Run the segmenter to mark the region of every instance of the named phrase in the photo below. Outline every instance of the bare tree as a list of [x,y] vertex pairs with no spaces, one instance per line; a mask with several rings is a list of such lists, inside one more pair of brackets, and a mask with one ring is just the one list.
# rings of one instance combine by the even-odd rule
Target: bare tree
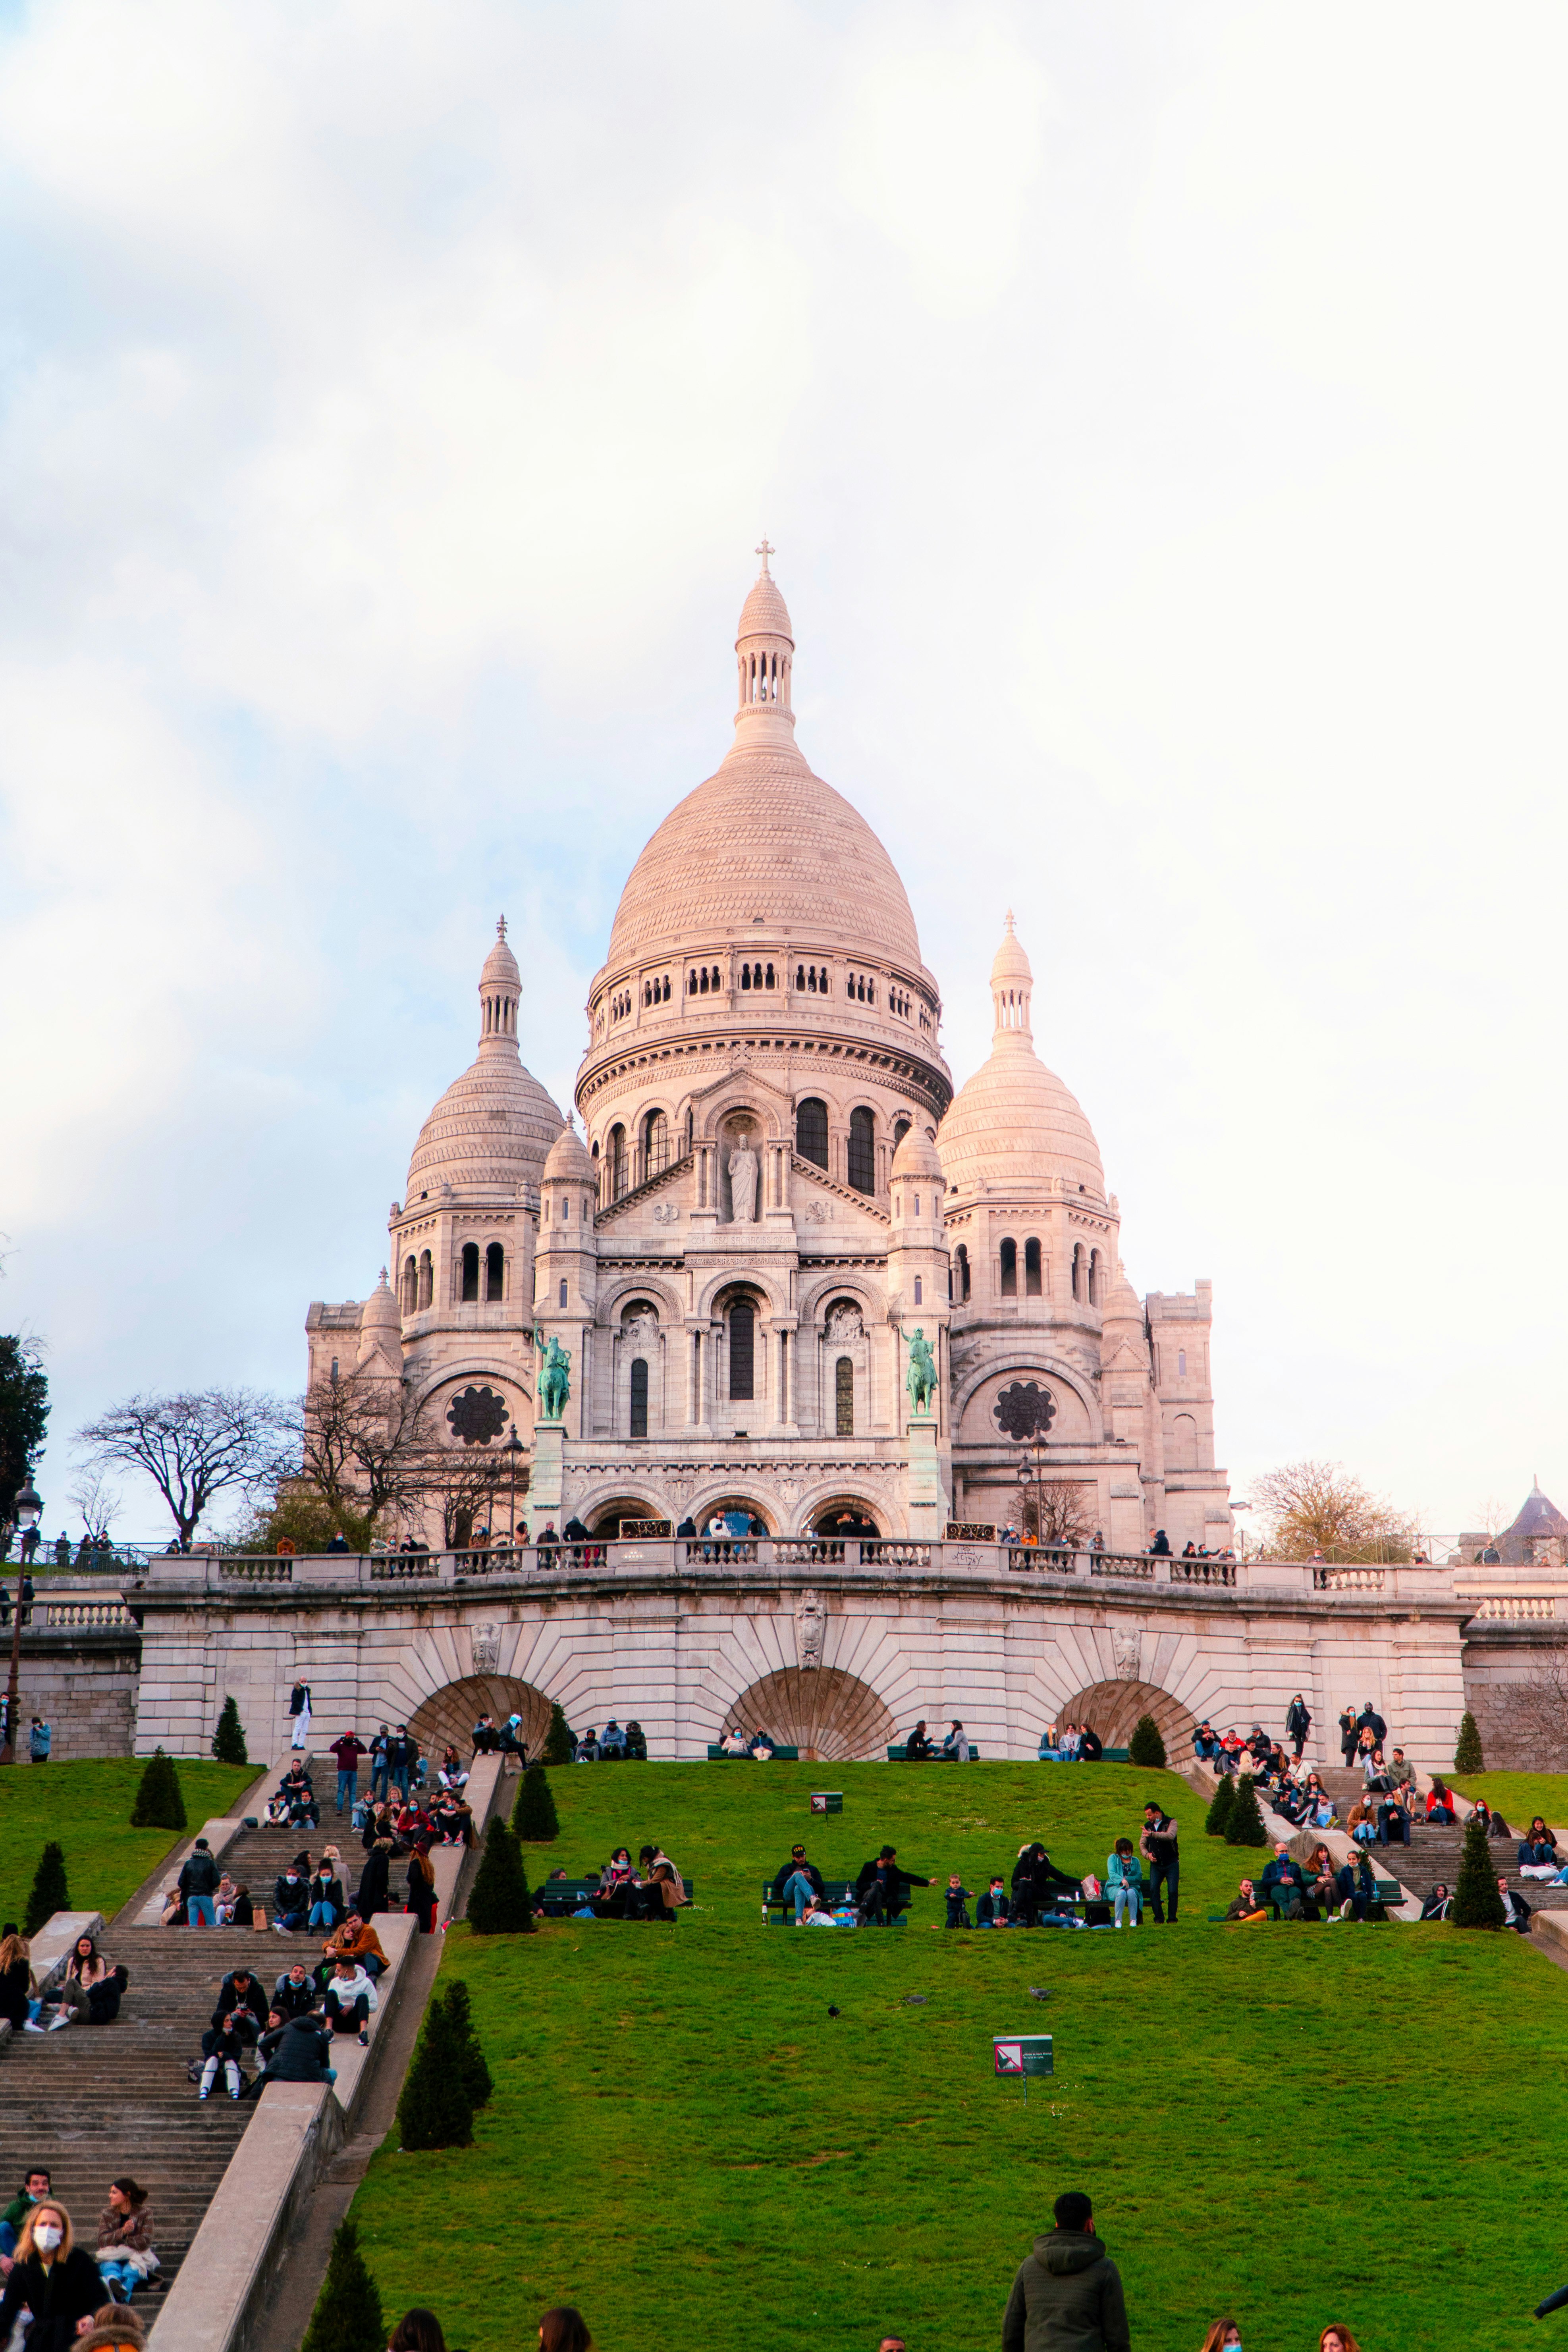
[[107,1537],[122,1499],[120,1490],[111,1485],[101,1467],[85,1467],[77,1470],[68,1489],[68,1498],[81,1518],[88,1536],[96,1543]]
[[1053,1478],[1022,1489],[1024,1526],[1026,1533],[1037,1536],[1041,1546],[1080,1549],[1088,1543],[1093,1532],[1092,1500],[1094,1489],[1081,1483]]
[[1387,1500],[1374,1496],[1341,1465],[1317,1460],[1303,1460],[1280,1466],[1252,1480],[1252,1492],[1270,1528],[1265,1554],[1275,1559],[1304,1559],[1320,1554],[1325,1560],[1338,1563],[1409,1561],[1418,1531],[1415,1519],[1399,1514]]
[[356,1373],[346,1378],[314,1384],[292,1416],[301,1479],[336,1508],[352,1510],[374,1521],[391,1506],[402,1509],[423,1498],[432,1483],[435,1440],[425,1409],[409,1382],[390,1377]]
[[1560,1771],[1568,1762],[1568,1647],[1558,1646],[1536,1653],[1532,1672],[1517,1682],[1489,1685],[1481,1727],[1489,1768],[1501,1769],[1507,1766],[1537,1772]]
[[279,1399],[248,1390],[215,1390],[171,1396],[133,1396],[78,1432],[75,1443],[84,1450],[84,1468],[100,1475],[120,1465],[138,1470],[150,1478],[168,1506],[182,1546],[187,1545],[209,1504],[221,1493],[237,1491],[249,1496],[280,1475],[289,1462],[294,1420]]

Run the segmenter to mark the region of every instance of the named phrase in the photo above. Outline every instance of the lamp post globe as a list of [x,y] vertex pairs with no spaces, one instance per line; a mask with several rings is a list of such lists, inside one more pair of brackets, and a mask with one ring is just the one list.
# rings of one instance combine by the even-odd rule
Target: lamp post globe
[[34,1487],[29,1475],[15,1495],[13,1507],[16,1522],[24,1533],[38,1525],[44,1507],[43,1502]]

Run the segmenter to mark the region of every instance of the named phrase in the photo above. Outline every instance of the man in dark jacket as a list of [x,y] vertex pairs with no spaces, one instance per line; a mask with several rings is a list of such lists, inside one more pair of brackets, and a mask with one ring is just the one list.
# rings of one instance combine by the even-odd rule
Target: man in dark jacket
[[308,1882],[297,1859],[279,1874],[274,1885],[275,1927],[282,1932],[299,1932],[307,1926],[309,1910]]
[[772,1885],[772,1899],[777,1902],[794,1901],[795,1920],[798,1924],[807,1902],[813,1895],[819,1898],[825,1896],[824,1882],[820,1873],[806,1858],[805,1846],[796,1844],[793,1849],[790,1860],[778,1870]]
[[1179,1899],[1179,1823],[1152,1800],[1144,1807],[1144,1827],[1139,1841],[1140,1851],[1151,1864],[1151,1898],[1155,1922],[1164,1924],[1163,1895],[1168,1895],[1170,1924],[1176,1923]]
[[1056,2230],[1037,2238],[1032,2254],[1018,2269],[1005,2311],[1003,2328],[1003,2352],[1131,2352],[1121,2280],[1094,2230],[1091,2200],[1080,2192],[1068,2192],[1055,2201]]
[[[1265,1868],[1261,1880],[1261,1890],[1266,1900],[1270,1899],[1275,1886],[1284,1884],[1291,1891],[1286,1897],[1287,1916],[1300,1917],[1305,1915],[1307,1908],[1306,1882],[1300,1864],[1292,1857],[1288,1842],[1279,1842],[1276,1846],[1274,1857]],[[1318,1915],[1315,1904],[1310,1908],[1310,1916],[1315,1918]]]
[[341,1817],[346,1801],[352,1810],[357,1792],[357,1771],[360,1758],[368,1752],[353,1731],[343,1734],[331,1745],[329,1752],[336,1758],[337,1770],[336,1812]]
[[247,2010],[254,2019],[256,2036],[266,2027],[269,2004],[259,1982],[250,1971],[241,1965],[237,1965],[223,1979],[211,2023],[216,2029],[236,2011]]
[[220,1883],[220,1874],[206,1840],[199,1837],[179,1874],[178,1889],[187,1906],[187,1914],[191,1926],[216,1926],[215,1898]]
[[890,1925],[899,1913],[908,1907],[908,1890],[912,1886],[930,1886],[931,1880],[907,1872],[897,1864],[895,1847],[884,1844],[878,1857],[864,1864],[856,1882],[857,1900],[865,1921]]
[[268,2063],[253,2087],[253,2095],[270,2082],[300,2082],[317,2084],[334,2079],[335,2071],[330,2065],[330,2041],[318,2012],[310,2011],[263,2035],[259,2047]]
[[303,1963],[296,1963],[291,1969],[279,1975],[275,1984],[271,2005],[287,2022],[316,2007],[319,1997],[315,1983]]
[[1385,1739],[1387,1728],[1384,1718],[1377,1712],[1372,1700],[1368,1698],[1355,1726],[1358,1741],[1360,1733],[1365,1729],[1370,1729],[1375,1741],[1381,1743]]
[[1295,1757],[1298,1761],[1301,1759],[1312,1719],[1301,1695],[1299,1691],[1293,1697],[1289,1707],[1286,1721],[1286,1737],[1293,1745]]

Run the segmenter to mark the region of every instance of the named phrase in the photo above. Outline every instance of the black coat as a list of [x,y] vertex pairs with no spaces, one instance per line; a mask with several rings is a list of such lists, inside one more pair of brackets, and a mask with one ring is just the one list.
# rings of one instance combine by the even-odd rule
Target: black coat
[[903,1907],[907,1903],[908,1891],[912,1886],[929,1887],[932,1881],[904,1871],[896,1862],[885,1864],[875,1857],[863,1865],[856,1883],[857,1898],[862,1903],[870,1885],[880,1877],[887,1885],[889,1907]]
[[22,1958],[0,1974],[0,2019],[8,2020],[17,2033],[24,2028],[28,2017],[28,1997],[29,1964]]
[[26,2337],[28,2352],[68,2352],[76,2339],[79,2319],[92,2315],[101,2305],[107,2292],[95,2261],[83,2248],[75,2245],[68,2255],[58,2258],[47,2273],[36,2253],[14,2264],[0,2300],[0,2342],[7,2341],[18,2313],[26,2308],[33,2313],[33,2325]]
[[302,1983],[296,1984],[286,1970],[277,1980],[270,2005],[289,2021],[317,2006],[321,1998],[316,1986],[309,1973]]
[[1300,1739],[1304,1741],[1308,1735],[1312,1718],[1310,1712],[1302,1702],[1293,1701],[1289,1708],[1286,1722],[1286,1736],[1293,1740]]
[[291,1885],[286,1874],[280,1873],[274,1883],[274,1905],[278,1915],[300,1913],[309,1910],[309,1882],[301,1875],[297,1875]]
[[320,2083],[331,2063],[329,2036],[316,2025],[300,2017],[262,2037],[260,2047],[267,2059],[266,2073],[268,2081]]
[[1381,1743],[1386,1738],[1387,1729],[1385,1719],[1369,1706],[1357,1719],[1355,1728],[1358,1740],[1361,1732],[1364,1729],[1370,1729],[1377,1742]]
[[254,2018],[258,2033],[265,2028],[270,2004],[258,1981],[253,1975],[243,1995],[237,1989],[232,1972],[224,1979],[211,2022],[215,2029],[221,2028],[224,2021],[236,2008],[248,2010]]
[[361,1919],[368,1920],[389,1908],[389,1857],[385,1852],[372,1851],[367,1857],[362,1875],[354,1906]]
[[1102,1760],[1103,1756],[1103,1744],[1091,1729],[1085,1726],[1080,1737],[1080,1759],[1088,1761]]
[[781,1866],[773,1882],[772,1895],[775,1901],[783,1901],[785,1884],[789,1877],[798,1871],[805,1874],[819,1898],[824,1895],[824,1881],[818,1870],[806,1861],[795,1862],[792,1860]]
[[221,1875],[216,1863],[209,1851],[193,1852],[182,1867],[177,1883],[180,1893],[187,1898],[192,1895],[207,1896],[216,1895],[220,1885]]

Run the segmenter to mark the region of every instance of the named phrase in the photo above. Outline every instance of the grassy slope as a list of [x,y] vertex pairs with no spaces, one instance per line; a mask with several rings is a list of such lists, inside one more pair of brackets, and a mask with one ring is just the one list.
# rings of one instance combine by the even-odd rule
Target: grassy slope
[[[128,1824],[145,1759],[122,1759],[16,1767],[0,1773],[0,1919],[20,1918],[46,1841],[57,1838],[63,1849],[72,1906],[113,1915],[176,1842],[174,1832],[133,1829]],[[178,1767],[191,1834],[208,1818],[221,1815],[226,1804],[255,1778],[255,1769],[181,1759]]]
[[1537,1812],[1562,1836],[1568,1836],[1568,1774],[1531,1773],[1499,1771],[1453,1777],[1453,1786],[1470,1800],[1480,1797],[1500,1812],[1510,1826],[1521,1830]]
[[[1187,2352],[1219,2311],[1236,2309],[1248,2344],[1308,2345],[1337,2315],[1374,2352],[1483,2342],[1494,2352],[1531,2340],[1529,2306],[1566,2273],[1562,2124],[1549,2087],[1568,2052],[1568,1980],[1513,1939],[1439,1929],[1223,1929],[1202,1916],[1235,1882],[1239,1856],[1201,1837],[1202,1809],[1179,1782],[1122,1768],[769,1766],[556,1772],[563,1839],[530,1857],[583,1870],[620,1843],[658,1837],[698,1884],[700,1907],[671,1932],[577,1923],[488,1944],[454,1931],[444,1965],[466,1976],[499,2088],[471,2150],[406,2159],[387,2142],[354,2204],[389,2311],[429,2300],[468,2352],[510,2352],[550,2302],[577,2301],[606,2352],[648,2346],[859,2348],[897,2329],[922,2352],[994,2347],[1011,2274],[1062,2187],[1089,2185],[1127,2282],[1138,2352]],[[886,1834],[922,1874],[959,1867],[973,1888],[1037,1832],[1061,1861],[1101,1870],[1112,1834],[1135,1826],[1147,1789],[1176,1792],[1192,1915],[1173,1932],[945,1936],[933,1893],[916,1898],[919,1925],[897,1934],[762,1930],[755,1885],[799,1834],[828,1874],[856,1866]],[[991,2078],[990,2034],[1017,2029],[1054,2032],[1058,2072],[1030,2098]],[[842,1820],[810,1822],[806,1791],[826,1780],[847,1792]],[[1540,2086],[1521,2130],[1521,2047]]]

